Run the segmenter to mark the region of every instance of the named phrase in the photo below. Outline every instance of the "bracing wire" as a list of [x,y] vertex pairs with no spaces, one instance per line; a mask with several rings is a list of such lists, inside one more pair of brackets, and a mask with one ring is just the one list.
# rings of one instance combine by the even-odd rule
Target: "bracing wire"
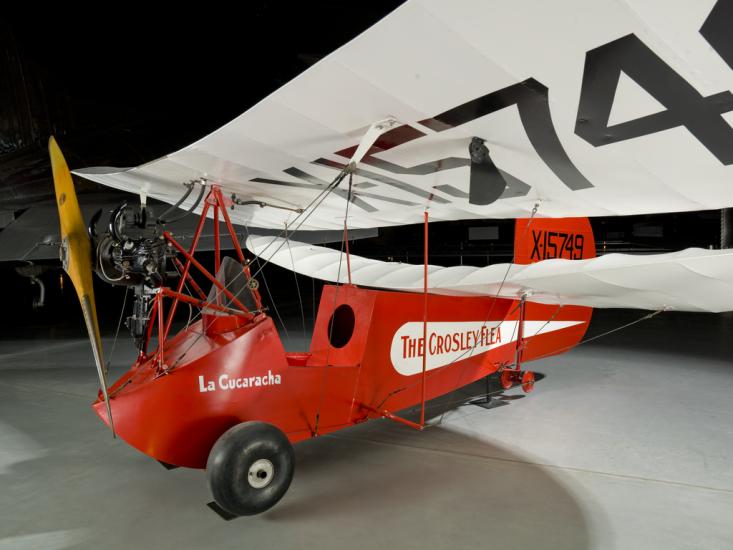
[[[321,191],[303,210],[293,221],[290,225],[297,221],[297,225],[291,231],[297,231],[317,209],[331,192],[336,188],[348,173],[346,170],[342,170],[333,182]],[[253,278],[269,263],[271,258],[283,247],[286,241],[282,241],[276,250],[271,254],[269,258],[264,260],[258,271],[252,275]],[[278,233],[263,250],[259,251],[258,256],[262,257],[269,247],[282,237],[283,232]],[[304,214],[302,221],[297,219]],[[347,208],[350,201],[351,199],[347,199]]]
[[[482,325],[483,328],[490,321],[492,313],[507,279],[516,258],[516,250],[511,261],[508,265],[498,289],[491,300],[491,305]],[[479,343],[474,343],[473,346],[467,349],[462,353],[456,357],[449,363],[440,368],[442,369],[459,361],[467,355],[472,355]],[[539,208],[539,203],[535,203],[522,235],[521,240],[525,237],[534,218]],[[421,382],[417,381],[402,387],[392,392],[383,400],[382,405],[393,395],[412,387]],[[459,380],[462,379],[465,369],[465,365],[461,370],[459,376]],[[427,373],[425,377],[431,377],[434,373]],[[496,327],[500,327],[504,320],[503,318]]]
[[[192,321],[193,313],[193,308],[191,303],[187,302],[189,313],[188,319],[184,329],[188,329]],[[193,296],[193,293],[189,287],[187,281],[186,283],[184,279],[184,287],[189,294]],[[178,273],[179,277],[183,278],[183,275],[180,271],[174,262],[173,266],[177,273]]]
[[[559,354],[569,350],[591,342],[628,328],[644,321],[649,320],[667,310],[665,309],[660,309],[644,315],[634,320],[584,340],[576,344],[572,344],[540,356],[534,358],[533,361],[539,360],[550,356]],[[441,423],[445,414],[445,411],[441,416],[437,424]],[[486,395],[492,395],[495,393],[493,392]],[[481,395],[476,397],[482,397]]]
[[[555,349],[546,354],[533,358],[532,361],[536,361],[550,356],[557,355],[569,350],[605,337],[635,325],[642,322],[653,318],[667,309],[660,309],[644,315],[630,322],[621,325],[614,328],[588,338],[576,344],[572,344],[559,349]],[[419,380],[391,392],[383,401],[379,408],[391,397],[396,394],[411,388],[420,383]],[[438,425],[443,421],[444,411],[439,420],[432,425]],[[480,394],[471,398],[485,397],[488,394]],[[436,371],[428,373],[428,377],[434,375]],[[488,395],[493,395],[493,392]],[[465,400],[460,401],[465,403]]]
[[[349,171],[344,168],[328,186],[327,186],[297,215],[293,221],[297,223],[293,231],[299,229],[325,199],[342,181]],[[264,268],[270,260],[268,259],[260,261],[260,258],[268,248],[274,244],[283,234],[282,232],[273,238],[259,254],[255,254],[255,258],[259,267],[255,273],[249,277],[254,279]],[[275,304],[264,274],[263,275],[263,283],[270,298],[277,317],[283,327],[286,337],[289,337],[287,329],[281,316]],[[197,336],[180,356],[175,361],[169,369],[175,368],[200,338],[204,336],[204,332],[200,332]],[[224,285],[227,290],[238,278],[244,274],[244,269]],[[271,254],[270,259],[282,248],[286,241],[282,241],[276,250]],[[196,321],[201,314],[201,311],[199,311],[189,323]],[[348,201],[347,199],[346,211],[348,216],[348,204],[350,201],[350,191]],[[249,239],[249,230],[245,223],[245,229],[247,233],[247,239]],[[303,216],[302,220],[298,219]]]
[[112,358],[114,355],[119,333],[124,315],[126,304],[127,299],[130,287],[126,286],[122,305],[120,315],[114,337],[113,342],[110,353],[107,359],[106,371],[109,372],[111,364]]
[[[294,219],[292,223],[297,222],[294,231],[299,229],[331,192],[339,185],[349,171],[345,169],[340,171],[333,181],[320,192]],[[268,259],[260,261],[260,257],[283,235],[283,231],[272,239],[259,254],[254,254],[257,260],[258,268],[256,272],[249,277],[254,279],[264,268],[270,260]],[[266,278],[263,273],[263,282],[272,304],[277,317],[284,330],[286,337],[289,338],[288,331],[286,326],[276,306]],[[175,361],[170,368],[175,368],[197,342],[205,333],[201,331],[188,347]],[[237,279],[244,274],[244,269],[223,286],[228,290]],[[202,313],[200,310],[193,318],[189,318],[189,324],[197,320]],[[281,249],[285,241],[283,241],[272,254],[270,259]],[[189,211],[193,211],[200,201],[197,199],[196,203]],[[249,238],[248,228],[245,223],[245,228],[247,231],[247,238]],[[202,189],[206,186],[202,185]]]
[[[507,279],[516,259],[516,249],[511,261],[508,265],[498,289],[491,300],[491,305],[488,313],[482,325],[482,329],[489,322],[492,313]],[[539,207],[539,203],[536,203],[533,207],[530,217],[519,240],[523,240],[526,235]],[[450,365],[462,359],[467,354],[472,355],[477,345],[477,343],[450,362]],[[505,320],[506,319],[502,319],[497,326],[498,329]]]
[[[316,410],[314,425],[314,436],[318,436],[318,431],[320,420],[320,412],[323,404],[330,365],[329,357],[330,357],[331,346],[327,347],[326,358],[320,391],[318,406]],[[346,230],[342,235],[338,266],[332,311],[334,316],[339,293],[341,286],[341,271],[346,238]],[[347,227],[348,223],[348,212],[352,194],[353,172],[349,174],[349,184],[344,219],[344,226]],[[331,322],[329,326],[329,342],[332,342],[333,331],[335,326],[335,322]],[[331,317],[334,321],[336,317]]]
[[[347,174],[347,170],[342,170],[331,183],[322,190],[294,219],[291,224],[298,222],[293,231],[296,231],[312,214],[325,199],[341,182]],[[262,272],[265,266],[269,263],[270,259],[263,259],[262,256],[287,230],[283,230],[277,235],[266,245],[264,249],[255,254],[255,260],[258,266],[257,270],[254,274],[250,274],[251,279],[256,278],[258,274]],[[289,338],[289,334],[286,326],[275,303],[265,276],[263,275],[263,283],[270,299],[277,317],[284,330],[286,337]],[[228,291],[232,284],[236,281],[244,274],[244,269],[224,285]],[[278,247],[270,256],[271,259],[282,247],[286,243],[283,240]],[[249,240],[250,236],[247,224],[245,222],[246,239]],[[201,313],[200,311],[194,316],[193,321],[197,320]],[[191,343],[192,347],[201,335]],[[298,219],[303,216],[302,220]]]
[[[263,271],[262,276],[263,283],[271,304],[278,320],[283,329],[285,335],[289,340],[289,332],[281,315],[274,299],[274,297],[270,290],[265,273]],[[249,241],[250,235],[248,225],[244,223],[246,238]],[[254,254],[254,260],[259,267],[260,264],[260,260],[258,256]],[[232,280],[232,282],[241,275],[244,271],[240,272]],[[258,273],[263,270],[259,269]],[[254,279],[254,276],[249,277]]]
[[298,279],[298,275],[295,269],[294,257],[293,257],[289,236],[287,232],[287,225],[286,227],[285,237],[287,244],[287,246],[291,261],[292,271],[294,276],[296,288],[300,309],[301,316],[302,320],[302,333],[304,341],[306,341],[306,328],[305,311]]
[[[345,169],[340,171],[336,178],[317,195],[293,220],[290,225],[297,224],[292,231],[297,231],[302,225],[316,210],[333,190],[337,187],[349,172]],[[263,249],[254,255],[257,261],[258,269],[254,274],[250,274],[250,278],[254,280],[269,262],[272,257],[280,250],[285,243],[284,239],[267,260],[262,258],[265,252],[276,242],[282,237],[285,231],[281,231],[279,234],[275,235]],[[273,305],[273,308],[287,336],[288,334],[287,329],[275,305],[265,277],[263,276],[263,281],[264,285]],[[244,274],[244,269],[224,285],[225,289],[229,290],[232,284],[236,281]],[[245,228],[247,232],[247,239],[249,239],[249,233],[246,223]],[[200,312],[193,318],[196,320]],[[302,215],[303,219],[299,219]]]
[[668,310],[664,308],[662,309],[656,310],[637,319],[614,328],[584,340],[576,344],[570,345],[537,357],[532,360],[536,360],[544,358],[549,356],[558,354],[578,346],[583,345],[614,333],[632,326],[644,321],[651,319],[661,313]]

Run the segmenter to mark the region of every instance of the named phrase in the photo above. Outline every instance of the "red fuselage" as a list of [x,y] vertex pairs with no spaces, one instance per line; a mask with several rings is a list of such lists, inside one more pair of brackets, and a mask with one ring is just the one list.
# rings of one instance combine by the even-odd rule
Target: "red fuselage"
[[[134,447],[157,460],[180,466],[203,468],[214,442],[229,428],[244,421],[256,420],[276,425],[293,443],[422,403],[422,388],[424,295],[417,294],[325,285],[308,353],[286,353],[271,318],[262,313],[246,324],[233,316],[207,316],[165,343],[164,356],[167,373],[162,374],[153,357],[143,357],[110,388],[112,414],[118,436]],[[425,398],[430,400],[477,380],[515,362],[519,324],[518,301],[485,297],[428,296]],[[526,303],[521,361],[525,362],[565,351],[582,340],[591,316],[592,308]],[[93,407],[106,422],[104,402],[96,401]]]

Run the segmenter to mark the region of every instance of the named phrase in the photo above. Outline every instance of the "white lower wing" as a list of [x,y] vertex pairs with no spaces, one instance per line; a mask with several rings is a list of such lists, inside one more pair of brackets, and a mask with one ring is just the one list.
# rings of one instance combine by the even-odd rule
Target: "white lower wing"
[[[442,267],[429,265],[428,286],[431,293],[449,295],[485,295],[516,299],[524,293],[529,293],[529,300],[540,303],[578,305],[605,308],[670,309],[684,311],[720,312],[733,310],[733,250],[708,250],[692,248],[679,252],[649,255],[610,254],[587,260],[551,259],[528,265],[497,264],[481,268],[469,266]],[[303,275],[331,282],[348,283],[346,257],[337,250],[273,237],[254,237],[247,240],[247,248],[263,259]],[[423,266],[377,260],[351,255],[350,260],[352,282],[356,285],[412,292],[423,292]]]

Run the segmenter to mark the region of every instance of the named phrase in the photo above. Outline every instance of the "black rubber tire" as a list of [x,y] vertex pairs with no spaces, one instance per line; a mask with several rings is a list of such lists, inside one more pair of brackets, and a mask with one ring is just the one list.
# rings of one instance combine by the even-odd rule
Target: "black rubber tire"
[[[217,441],[210,452],[207,462],[207,478],[212,495],[219,506],[234,515],[254,515],[265,511],[275,505],[285,494],[292,480],[295,460],[292,446],[284,433],[274,426],[266,423],[250,421],[242,423],[229,429]],[[258,461],[271,464],[274,470],[267,485],[261,488],[253,486],[249,478],[251,469]]]

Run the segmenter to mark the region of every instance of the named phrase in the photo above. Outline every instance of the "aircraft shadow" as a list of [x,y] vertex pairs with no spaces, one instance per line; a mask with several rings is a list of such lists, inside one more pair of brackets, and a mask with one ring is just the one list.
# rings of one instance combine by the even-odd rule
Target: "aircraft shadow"
[[[443,537],[470,538],[473,544],[484,543],[492,547],[581,549],[592,547],[585,500],[582,505],[576,500],[577,488],[559,472],[532,463],[533,459],[496,443],[466,434],[446,423],[433,425],[420,432],[386,420],[377,420],[296,445],[297,462],[295,479],[288,494],[276,507],[262,516],[245,521],[285,524],[315,521],[336,525],[364,516],[378,518],[373,529],[392,529],[392,534],[379,537],[383,544],[401,547],[396,541],[409,534],[411,545],[432,547]],[[448,411],[460,414],[455,403],[458,397],[475,395],[485,382],[478,382],[443,398],[444,404],[431,407],[429,417],[433,423]],[[502,403],[513,402],[493,399]]]
[[[181,468],[170,471],[111,437],[89,410],[86,396],[93,392],[94,382],[77,369],[58,369],[68,387],[77,386],[75,393],[51,391],[46,382],[31,390],[28,383],[37,373],[6,372],[8,385],[0,388],[0,442],[20,450],[25,444],[18,437],[32,440],[36,450],[0,468],[0,508],[5,512],[0,537],[65,537],[71,545],[91,546],[104,537],[110,548],[174,544],[170,534],[175,534],[176,547],[203,547],[212,542],[233,548],[243,540],[276,548],[315,546],[322,548],[424,548],[490,545],[494,547],[580,549],[592,547],[589,517],[593,501],[578,487],[559,471],[533,464],[534,458],[491,441],[461,432],[452,422],[453,415],[493,414],[474,406],[459,406],[455,402],[481,393],[483,380],[430,403],[429,417],[434,425],[420,432],[385,420],[374,421],[296,445],[297,466],[293,484],[281,502],[265,514],[225,522],[205,507],[210,498],[203,472]],[[110,539],[108,534],[125,532],[125,536]],[[505,401],[521,407],[521,401]]]

